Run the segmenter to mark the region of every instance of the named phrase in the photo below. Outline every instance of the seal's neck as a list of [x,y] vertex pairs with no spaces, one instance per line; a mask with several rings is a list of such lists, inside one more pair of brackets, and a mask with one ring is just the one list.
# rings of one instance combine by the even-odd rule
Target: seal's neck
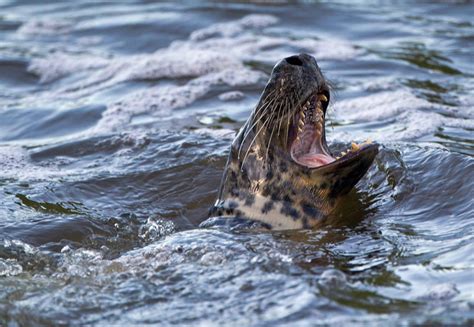
[[[253,195],[248,195],[242,198],[236,197],[230,197],[224,200],[217,200],[214,206],[211,210],[211,216],[232,217],[243,218],[262,222],[268,228],[278,230],[293,229],[310,228],[314,223],[303,216],[296,207],[293,207],[289,202],[275,201],[268,197],[257,194]],[[313,209],[315,214],[323,218],[323,216],[320,212]]]
[[220,189],[218,200],[210,212],[210,216],[240,217],[262,222],[274,229],[287,229],[310,228],[321,224],[334,205],[334,201],[325,201],[326,194],[323,190],[315,195],[314,183],[309,188],[306,182],[312,178],[295,169],[295,165],[291,165],[288,154],[271,152],[263,159],[258,146],[251,148],[244,160],[239,156],[238,147],[240,141],[238,136],[232,146]]

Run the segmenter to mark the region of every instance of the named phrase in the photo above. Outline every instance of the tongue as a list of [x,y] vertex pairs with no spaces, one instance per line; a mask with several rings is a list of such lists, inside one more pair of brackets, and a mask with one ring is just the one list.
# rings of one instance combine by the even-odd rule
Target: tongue
[[296,160],[297,162],[310,168],[313,168],[322,166],[330,163],[334,161],[335,161],[335,159],[327,155],[323,154],[305,154],[301,156],[299,156]]

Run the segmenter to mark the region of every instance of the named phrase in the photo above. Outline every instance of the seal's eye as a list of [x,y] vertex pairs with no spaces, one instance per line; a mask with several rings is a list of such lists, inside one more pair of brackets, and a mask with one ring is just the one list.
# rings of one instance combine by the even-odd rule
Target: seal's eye
[[285,60],[286,62],[292,65],[298,66],[302,66],[303,64],[303,63],[299,57],[297,56],[286,57]]

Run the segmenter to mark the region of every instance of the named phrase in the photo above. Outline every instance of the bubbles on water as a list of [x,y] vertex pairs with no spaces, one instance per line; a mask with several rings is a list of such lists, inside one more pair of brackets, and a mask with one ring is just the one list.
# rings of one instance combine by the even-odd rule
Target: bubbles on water
[[159,239],[174,232],[175,232],[175,226],[173,222],[159,219],[155,219],[150,217],[145,224],[141,225],[138,232],[138,236],[147,243],[150,243]]
[[0,245],[0,260],[2,261],[1,268],[4,274],[9,276],[19,274],[23,272],[33,272],[48,270],[54,268],[56,265],[54,258],[42,252],[35,247],[25,242],[15,239],[11,240],[5,239]]
[[0,257],[0,277],[10,276],[14,276],[19,274],[23,272],[22,266],[17,263],[16,260],[10,259],[1,259]]
[[29,155],[27,151],[23,148],[18,146],[2,146],[0,149],[0,162],[3,169],[0,170],[0,178],[5,179],[17,177],[18,172],[25,169],[29,160]]
[[97,274],[97,266],[101,265],[102,263],[103,254],[99,251],[80,248],[76,250],[63,252],[63,255],[59,261],[58,266],[53,275],[54,278],[68,280],[76,278],[86,278],[94,276]]

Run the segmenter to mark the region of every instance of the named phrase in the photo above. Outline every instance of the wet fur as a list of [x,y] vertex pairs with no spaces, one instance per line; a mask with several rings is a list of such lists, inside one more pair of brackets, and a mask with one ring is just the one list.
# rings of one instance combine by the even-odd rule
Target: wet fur
[[[282,132],[281,119],[287,119],[284,110],[291,110],[290,115],[303,99],[311,94],[328,88],[314,58],[308,55],[299,55],[308,62],[309,68],[300,74],[295,74],[288,65],[280,62],[275,68],[258,105],[246,123],[233,141],[221,184],[217,201],[210,211],[210,216],[233,217],[244,218],[262,222],[267,229],[287,229],[312,228],[324,223],[329,214],[343,195],[347,193],[365,173],[372,162],[377,152],[376,148],[370,148],[365,156],[344,161],[335,169],[331,166],[312,169],[295,164],[286,148],[286,138],[289,127],[285,125]],[[281,94],[289,97],[291,107],[281,105],[265,116],[261,110],[267,103],[269,97],[278,97]],[[272,125],[266,125],[264,121],[273,121]]]

